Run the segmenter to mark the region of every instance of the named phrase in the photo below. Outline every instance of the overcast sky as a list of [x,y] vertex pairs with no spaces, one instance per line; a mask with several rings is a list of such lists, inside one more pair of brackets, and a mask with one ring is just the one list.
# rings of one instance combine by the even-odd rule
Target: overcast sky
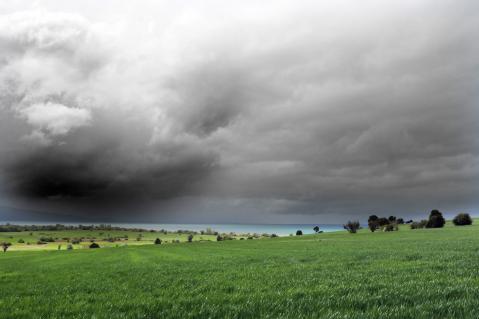
[[425,217],[432,208],[450,215],[459,212],[479,213],[479,1],[244,1],[0,1],[0,8],[0,219],[14,219],[19,211],[33,211],[76,219],[96,218],[107,221],[139,221],[209,223],[341,223],[349,219],[365,219],[369,214],[402,216],[408,218]]

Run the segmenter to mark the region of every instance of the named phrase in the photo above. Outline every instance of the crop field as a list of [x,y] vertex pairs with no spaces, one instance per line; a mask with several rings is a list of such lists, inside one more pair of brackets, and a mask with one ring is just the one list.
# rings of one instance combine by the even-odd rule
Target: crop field
[[[301,236],[215,242],[200,241],[176,244],[119,246],[115,248],[33,251],[10,251],[0,254],[0,318],[272,318],[479,318],[479,229],[478,225],[458,227],[447,224],[446,228],[410,230],[406,225],[396,232],[370,232],[363,230],[356,234],[341,232]],[[59,234],[59,236],[74,237],[79,234]]]

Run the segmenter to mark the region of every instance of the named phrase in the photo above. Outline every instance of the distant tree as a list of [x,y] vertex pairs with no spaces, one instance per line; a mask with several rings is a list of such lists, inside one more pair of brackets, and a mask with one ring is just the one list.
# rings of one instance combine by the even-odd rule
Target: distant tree
[[368,228],[369,228],[371,232],[375,232],[376,230],[380,228],[379,224],[377,220],[369,220],[368,223]]
[[3,242],[2,245],[3,252],[6,253],[6,252],[11,245],[11,243],[5,242]]
[[319,226],[316,226],[312,229],[317,233],[318,233],[320,229]]
[[410,220],[405,221],[405,224],[409,224],[413,223],[413,220],[410,219]]
[[445,220],[442,214],[442,213],[437,210],[432,210],[429,216],[429,218],[426,228],[441,228],[444,226],[445,222]]
[[349,232],[352,233],[356,233],[359,228],[360,230],[360,225],[359,221],[348,221],[348,223],[344,224],[343,227],[345,229]]
[[162,241],[160,238],[156,238],[154,242],[155,245],[159,245],[163,242]]
[[458,215],[454,217],[453,221],[454,225],[458,226],[471,225],[473,221],[469,214],[465,213],[459,213]]
[[368,219],[368,223],[371,221],[376,221],[380,218],[378,216],[373,214],[374,215],[370,215]]
[[388,220],[390,221],[388,222],[395,222],[396,221],[396,217],[394,216],[389,216]]
[[67,250],[73,250],[73,245],[72,244],[68,244],[67,246]]
[[383,229],[384,232],[397,231],[399,230],[397,223],[391,223],[389,224],[384,226]]
[[99,244],[98,244],[94,242],[90,244],[89,248],[91,249],[100,248]]
[[396,222],[398,223],[396,224],[404,224],[404,219],[402,218],[398,218]]
[[304,234],[303,233],[301,230],[297,230],[296,232],[296,236],[300,236]]
[[[223,238],[219,235],[218,234],[216,240],[219,241],[223,241]],[[250,239],[249,237],[248,239]],[[251,238],[252,240],[252,237]]]
[[425,228],[428,222],[428,220],[422,220],[419,222],[411,222],[410,224],[410,228],[413,229],[418,229]]
[[275,238],[279,236],[278,235],[274,233],[272,235],[271,233],[271,238]]
[[388,224],[389,224],[389,220],[387,218],[381,217],[383,218],[379,218],[377,221],[379,225],[380,226],[384,226]]
[[193,240],[193,236],[194,238],[193,234],[189,234],[187,238],[187,241],[191,243]]

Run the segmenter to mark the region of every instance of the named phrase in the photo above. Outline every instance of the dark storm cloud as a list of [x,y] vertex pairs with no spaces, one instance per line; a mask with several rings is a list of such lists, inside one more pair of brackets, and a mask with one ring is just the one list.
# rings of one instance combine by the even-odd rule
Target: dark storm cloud
[[333,4],[306,2],[301,6],[288,1],[258,4],[252,2],[226,6],[213,2],[203,6],[186,7],[170,4],[167,15],[152,3],[143,7],[122,8],[127,14],[110,16],[100,7],[94,12],[84,8],[77,14],[39,12],[7,14],[1,17],[0,30],[0,122],[0,166],[5,196],[70,209],[93,214],[104,204],[112,208],[111,214],[124,205],[148,205],[144,212],[156,212],[151,218],[196,220],[271,221],[271,217],[283,220],[319,215],[329,221],[366,215],[370,212],[414,215],[434,207],[450,211],[477,208],[479,177],[478,113],[479,85],[478,5],[474,1],[394,2],[343,2]]

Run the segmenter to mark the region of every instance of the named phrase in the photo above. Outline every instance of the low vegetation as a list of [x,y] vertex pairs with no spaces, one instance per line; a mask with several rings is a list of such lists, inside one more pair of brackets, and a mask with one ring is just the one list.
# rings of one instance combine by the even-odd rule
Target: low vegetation
[[453,220],[454,225],[459,226],[471,225],[473,221],[469,214],[465,213],[461,213],[457,215],[456,215]]
[[[459,227],[447,222],[443,228],[420,229],[414,230],[399,224],[400,231],[371,233],[368,229],[359,229],[354,237],[346,232],[329,233],[256,240],[230,240],[210,242],[194,241],[190,244],[132,245],[117,248],[50,251],[10,251],[0,254],[0,319],[37,318],[309,318],[402,318],[476,318],[479,307],[479,259],[477,255],[479,225]],[[145,236],[153,241],[161,235],[156,233],[153,238]],[[80,233],[75,233],[64,237],[78,237]],[[22,233],[24,241],[32,240]]]

